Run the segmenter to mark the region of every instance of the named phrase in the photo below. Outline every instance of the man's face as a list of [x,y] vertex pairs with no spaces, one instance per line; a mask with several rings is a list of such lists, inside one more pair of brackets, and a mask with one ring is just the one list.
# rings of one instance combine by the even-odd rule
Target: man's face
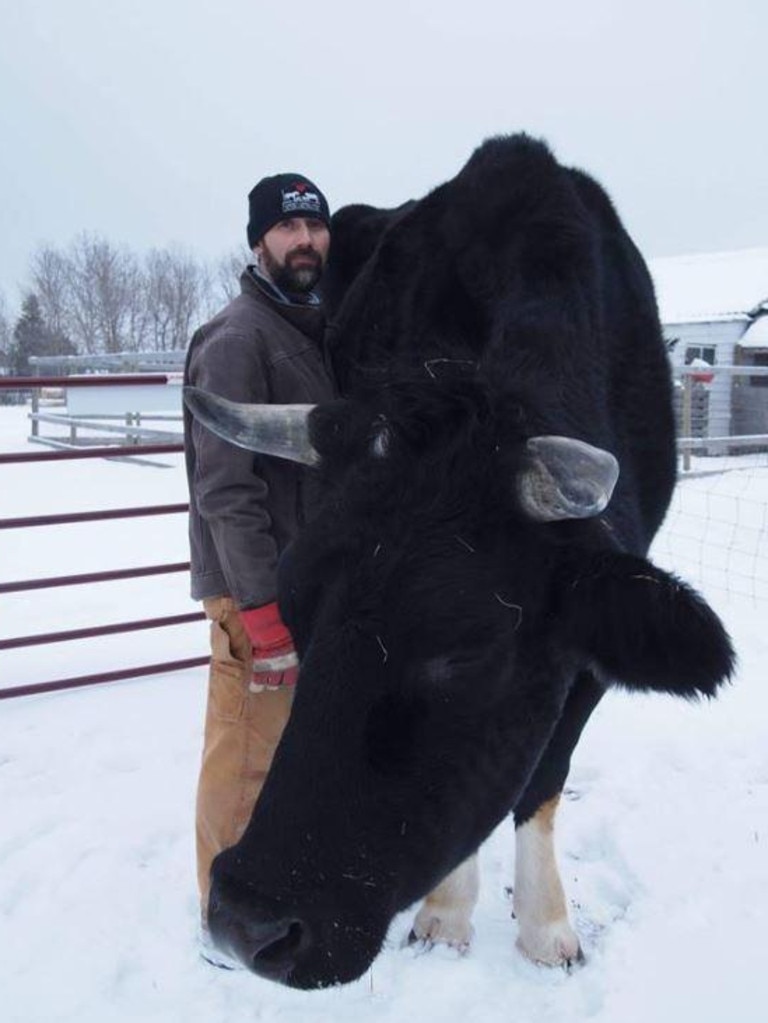
[[330,233],[324,222],[315,218],[294,217],[280,221],[267,231],[253,251],[260,255],[262,269],[278,287],[285,291],[297,293],[307,293],[314,288],[321,276],[327,256],[330,242]]

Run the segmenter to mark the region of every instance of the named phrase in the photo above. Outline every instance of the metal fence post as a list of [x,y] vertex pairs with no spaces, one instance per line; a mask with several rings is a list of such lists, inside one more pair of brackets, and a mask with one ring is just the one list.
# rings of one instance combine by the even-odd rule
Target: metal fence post
[[[693,379],[692,375],[684,372],[683,381],[682,418],[681,431],[683,438],[692,438],[692,411]],[[688,442],[683,451],[683,471],[689,471],[691,467],[691,448]]]

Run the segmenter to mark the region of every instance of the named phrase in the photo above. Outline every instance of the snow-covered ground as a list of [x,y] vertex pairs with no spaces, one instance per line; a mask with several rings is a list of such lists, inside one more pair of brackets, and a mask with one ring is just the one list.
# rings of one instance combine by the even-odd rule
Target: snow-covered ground
[[[244,973],[226,973],[204,965],[196,954],[192,822],[205,686],[205,669],[0,703],[0,1019],[5,1023],[175,1023],[255,1021],[287,1023],[402,1023],[413,1020],[477,1023],[641,1023],[756,1023],[765,1019],[764,962],[768,948],[768,618],[768,468],[764,463],[684,481],[655,550],[655,559],[701,587],[732,631],[741,664],[730,690],[710,705],[677,704],[669,698],[610,694],[590,723],[577,752],[560,818],[559,844],[563,876],[588,963],[571,974],[535,967],[518,956],[506,888],[513,876],[511,823],[502,824],[481,852],[483,890],[472,951],[463,959],[441,949],[424,955],[399,946],[411,923],[405,915],[394,923],[386,949],[365,978],[344,988],[312,993],[285,990]],[[0,531],[0,581],[187,560],[183,515],[78,526]],[[0,517],[182,501],[187,498],[179,456],[162,456],[151,465],[102,460],[0,467]],[[3,596],[0,637],[192,610],[184,574],[134,581]],[[205,653],[205,624],[0,653],[0,687]],[[25,448],[24,409],[0,407],[0,451]]]

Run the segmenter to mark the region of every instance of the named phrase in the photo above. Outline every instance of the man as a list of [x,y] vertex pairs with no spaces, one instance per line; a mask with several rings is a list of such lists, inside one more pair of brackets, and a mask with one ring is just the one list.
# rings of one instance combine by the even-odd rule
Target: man
[[[210,865],[216,853],[238,841],[248,821],[289,714],[298,664],[291,637],[277,610],[275,577],[278,557],[300,528],[311,500],[304,466],[238,449],[210,433],[185,411],[185,444],[190,503],[191,592],[194,599],[201,599],[211,624],[211,660],[205,734],[197,802],[197,868],[203,920],[207,909]],[[305,177],[298,174],[280,174],[262,179],[249,194],[248,242],[256,261],[241,274],[241,294],[193,335],[187,357],[184,382],[236,401],[251,403],[318,403],[333,397],[333,385],[322,356],[323,312],[316,289],[329,250],[329,208],[324,195]]]

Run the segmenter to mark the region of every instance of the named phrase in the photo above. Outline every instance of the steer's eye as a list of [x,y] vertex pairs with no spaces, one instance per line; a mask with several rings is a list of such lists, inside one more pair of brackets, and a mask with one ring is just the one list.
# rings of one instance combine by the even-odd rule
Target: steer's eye
[[483,706],[487,707],[499,694],[515,663],[515,649],[507,642],[501,643],[489,639],[486,645],[478,647],[474,645],[456,649],[423,659],[409,675],[410,686],[433,706],[449,707],[464,704],[465,699],[471,701],[482,691]]
[[371,454],[378,458],[385,458],[390,454],[391,440],[391,430],[383,416],[379,416],[374,423],[371,437],[370,450]]
[[423,667],[423,676],[427,682],[437,685],[443,684],[449,682],[453,674],[453,670],[451,661],[447,655],[441,655],[428,660]]
[[480,651],[464,651],[438,655],[428,659],[421,664],[419,671],[419,676],[422,682],[438,690],[464,679],[470,679],[487,670],[488,664],[488,650]]

